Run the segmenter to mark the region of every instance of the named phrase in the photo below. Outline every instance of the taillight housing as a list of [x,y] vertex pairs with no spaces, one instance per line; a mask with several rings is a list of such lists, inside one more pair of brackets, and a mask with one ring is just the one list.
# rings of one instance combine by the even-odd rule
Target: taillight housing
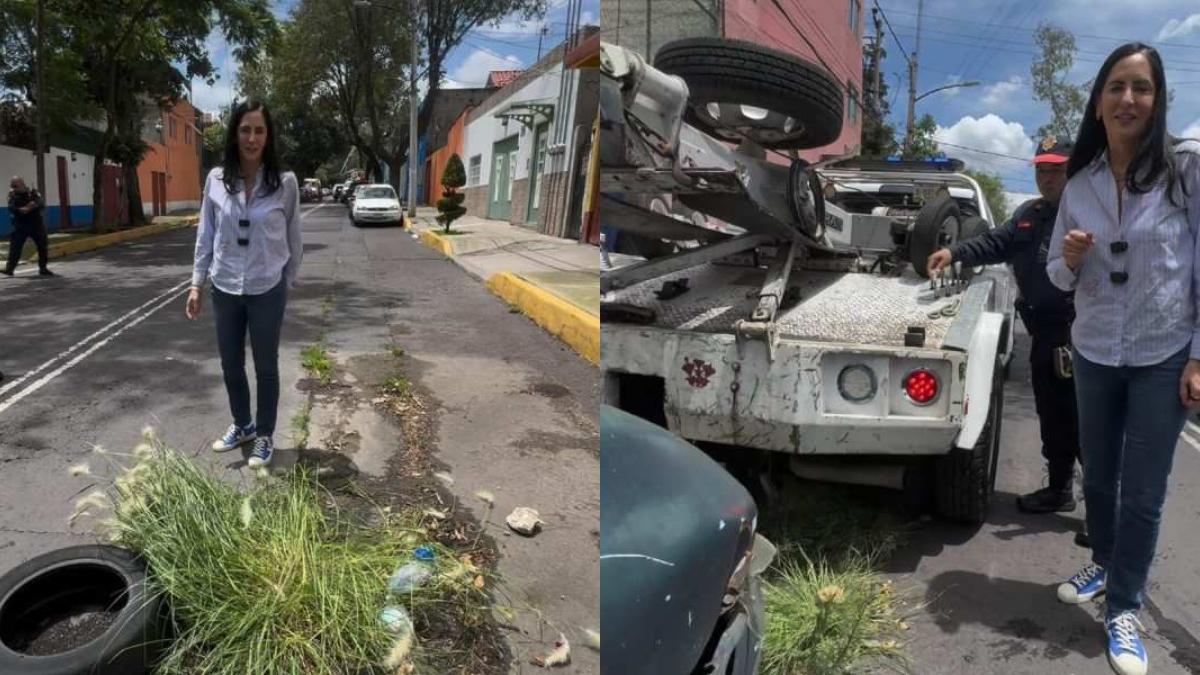
[[940,392],[940,383],[937,377],[932,371],[922,368],[910,372],[903,380],[904,391],[908,399],[913,403],[920,406],[930,405],[937,399]]

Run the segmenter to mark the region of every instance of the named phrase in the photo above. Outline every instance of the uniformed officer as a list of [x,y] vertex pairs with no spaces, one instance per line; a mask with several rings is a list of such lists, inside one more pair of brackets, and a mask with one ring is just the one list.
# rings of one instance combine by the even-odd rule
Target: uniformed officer
[[982,235],[939,250],[929,258],[928,267],[931,276],[952,262],[961,262],[964,267],[1004,263],[1011,264],[1019,291],[1016,308],[1032,339],[1030,361],[1036,406],[1040,422],[1042,453],[1048,464],[1048,486],[1017,498],[1020,510],[1037,513],[1074,511],[1076,505],[1073,489],[1074,465],[1079,456],[1079,441],[1077,407],[1070,367],[1070,329],[1074,316],[1073,293],[1062,291],[1052,284],[1046,271],[1047,255],[1060,199],[1067,180],[1065,172],[1072,146],[1051,136],[1042,142],[1034,159],[1036,181],[1041,197],[1021,204],[1005,224]]

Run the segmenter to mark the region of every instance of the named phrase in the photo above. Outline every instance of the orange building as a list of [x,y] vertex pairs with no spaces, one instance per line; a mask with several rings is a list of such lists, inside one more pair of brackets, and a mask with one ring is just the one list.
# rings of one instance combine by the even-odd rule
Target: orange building
[[[428,204],[435,205],[445,192],[441,182],[451,156],[456,153],[463,160],[463,150],[466,118],[475,107],[468,105],[456,119],[447,136],[446,144],[431,154],[427,162],[429,195]],[[466,170],[464,159],[464,175]]]
[[196,127],[197,112],[188,100],[179,100],[170,108],[147,118],[148,127],[142,137],[151,145],[137,171],[144,212],[149,217],[187,210],[196,210],[200,207],[202,180],[200,173],[202,141]]

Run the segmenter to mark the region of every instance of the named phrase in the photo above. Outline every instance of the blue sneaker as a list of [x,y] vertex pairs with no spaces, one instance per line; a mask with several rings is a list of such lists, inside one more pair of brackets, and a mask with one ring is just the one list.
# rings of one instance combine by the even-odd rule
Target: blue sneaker
[[1108,640],[1108,659],[1113,669],[1121,675],[1146,675],[1148,668],[1148,658],[1138,630],[1145,630],[1133,611],[1127,611],[1106,620],[1106,632]]
[[235,424],[231,425],[222,437],[212,444],[212,450],[219,452],[226,452],[237,448],[246,443],[255,439],[256,437],[255,425],[252,423],[244,427],[240,427]]
[[248,467],[253,468],[263,467],[270,464],[273,457],[274,448],[272,438],[268,436],[263,436],[256,439],[248,460]]
[[1106,590],[1106,571],[1093,563],[1088,563],[1075,575],[1058,587],[1057,594],[1060,601],[1069,604],[1081,604],[1091,600]]

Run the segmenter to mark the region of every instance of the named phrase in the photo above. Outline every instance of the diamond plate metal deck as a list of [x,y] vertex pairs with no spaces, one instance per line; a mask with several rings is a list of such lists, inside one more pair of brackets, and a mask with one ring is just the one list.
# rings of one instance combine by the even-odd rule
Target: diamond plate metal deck
[[[776,321],[779,337],[799,340],[904,347],[904,336],[909,327],[920,326],[926,329],[926,348],[939,349],[955,317],[940,315],[931,319],[930,313],[958,306],[961,295],[933,299],[928,282],[907,271],[902,277],[886,277],[874,274],[794,270],[789,286],[798,286],[802,297],[797,305],[778,314]],[[601,301],[628,303],[654,310],[656,314],[655,327],[711,333],[732,333],[734,324],[740,319],[748,319],[755,306],[765,271],[746,267],[708,264],[664,276],[604,295]],[[655,295],[665,282],[688,278],[689,291],[670,301],[660,301]]]

